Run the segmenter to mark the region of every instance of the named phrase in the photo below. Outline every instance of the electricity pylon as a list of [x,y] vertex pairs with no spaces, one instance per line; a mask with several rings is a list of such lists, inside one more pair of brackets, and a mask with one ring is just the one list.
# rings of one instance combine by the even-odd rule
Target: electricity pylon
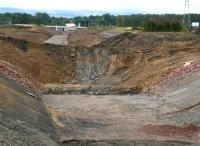
[[189,0],[185,0],[184,8],[183,21],[184,22],[182,22],[184,26],[189,28],[191,26],[190,13],[190,1]]

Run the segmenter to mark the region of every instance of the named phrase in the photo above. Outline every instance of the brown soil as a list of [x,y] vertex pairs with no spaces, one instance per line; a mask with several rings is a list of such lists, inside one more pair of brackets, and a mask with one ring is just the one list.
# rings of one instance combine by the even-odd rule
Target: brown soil
[[87,48],[80,50],[83,52],[78,52],[78,61],[77,65],[78,69],[78,74],[77,76],[79,81],[88,82],[95,82],[96,85],[110,85],[119,88],[125,88],[129,89],[133,88],[138,87],[145,91],[152,86],[155,81],[159,80],[164,75],[169,73],[187,62],[195,59],[199,57],[200,53],[199,48],[199,41],[200,37],[189,33],[142,33],[136,34],[128,33],[124,33],[117,36],[110,38],[105,41],[88,49]]
[[[49,36],[53,36],[54,32],[41,27],[29,28],[1,28],[1,31],[7,34],[12,34],[16,31],[19,33],[31,33],[31,37],[20,37],[24,35],[15,34],[17,38],[21,38],[26,39],[27,43],[19,39],[4,41],[0,42],[1,47],[0,52],[0,59],[16,66],[27,76],[33,78],[33,82],[37,81],[44,84],[49,83],[71,83],[74,79],[77,84],[86,84],[98,86],[110,86],[113,88],[126,90],[139,89],[146,91],[157,81],[159,81],[164,76],[170,73],[181,66],[185,64],[185,62],[199,58],[200,53],[199,48],[200,37],[190,33],[138,33],[140,34],[125,33],[109,38],[105,39],[99,31],[88,29],[78,30],[69,37],[69,46],[44,45],[46,46],[40,45],[41,41],[37,39],[43,40]],[[32,43],[32,38],[36,43]],[[107,35],[111,32],[108,31],[106,35]],[[38,34],[40,37],[36,38]],[[44,34],[47,37],[43,37]]]
[[[70,76],[72,72],[70,72],[70,75],[66,75],[66,74],[60,63],[56,58],[57,57],[52,57],[45,48],[39,45],[30,43],[27,44],[27,51],[24,51],[20,49],[14,44],[12,44],[8,41],[0,41],[0,47],[1,45],[0,54],[0,61],[4,61],[9,63],[19,70],[23,74],[28,77],[32,79],[34,83],[62,83],[70,79],[71,78]],[[68,71],[70,71],[70,66],[68,66]],[[71,63],[71,59],[67,60]]]
[[195,125],[190,124],[190,125],[185,126],[181,127],[182,126],[166,125],[147,125],[143,127],[138,131],[140,131],[148,135],[154,135],[166,137],[179,137],[188,138],[192,138],[196,136],[197,136],[200,131],[200,127]]
[[[147,91],[155,82],[162,81],[162,77],[166,77],[171,80],[171,78],[187,73],[199,68],[199,61],[192,63],[191,66],[183,67],[185,63],[199,58],[200,54],[200,37],[191,33],[140,33],[136,34],[130,33],[125,33],[112,37],[106,39],[100,35],[98,31],[85,29],[74,32],[69,39],[69,45],[65,46],[45,44],[47,45],[41,45],[45,40],[55,33],[43,28],[37,27],[35,28],[1,28],[0,31],[5,32],[9,39],[0,40],[0,74],[4,75],[20,84],[28,87],[36,85],[37,87],[52,85],[48,88],[52,90],[47,92],[59,94],[60,90],[63,94],[69,92],[74,93],[107,94],[134,94],[143,91]],[[132,102],[136,104],[131,106],[129,102],[121,106],[116,106],[116,102],[122,103],[116,100],[116,96],[112,98],[113,105],[107,105],[108,109],[104,109],[105,106],[95,106],[101,98],[93,103],[87,105],[89,110],[92,105],[101,109],[102,115],[104,120],[110,121],[109,109],[122,115],[118,116],[113,115],[116,119],[112,120],[120,123],[123,127],[124,123],[121,117],[125,116],[124,112],[128,111],[124,121],[129,122],[130,116],[135,116],[131,119],[135,121],[140,125],[134,130],[136,130],[140,127],[142,122],[138,121],[138,115],[142,120],[147,119],[146,124],[150,123],[145,114],[153,107],[150,107],[156,103],[153,99],[145,98],[151,101],[149,105],[146,101]],[[160,125],[145,125],[140,131],[148,135],[168,137],[178,137],[190,139],[196,136],[200,131],[200,127],[193,125],[184,126]],[[62,102],[66,108],[72,107],[68,113],[77,112],[73,105],[75,102],[78,108],[83,107],[80,111],[80,116],[83,116],[83,112],[85,108],[83,103],[89,103],[94,97],[85,102],[85,97],[78,96],[79,99],[74,101],[75,97],[71,98],[72,103],[69,102],[69,95],[67,98],[63,97],[66,102]],[[0,85],[2,92],[0,94],[3,102],[0,108],[4,108],[13,107],[13,111],[15,111],[15,96],[11,97],[8,91],[3,92],[5,88],[2,82]],[[57,119],[56,115],[62,116],[59,110],[54,111],[55,107],[51,106],[49,109]],[[127,122],[126,132],[130,130],[131,135],[133,132]],[[99,115],[98,114],[94,122],[85,122],[95,125]],[[27,89],[23,92],[25,100],[27,97]],[[120,134],[121,131],[118,126],[115,130]],[[20,118],[20,111],[26,111],[26,107],[18,112]],[[136,115],[132,111],[142,111]],[[157,118],[156,104],[154,113]],[[51,102],[54,104],[63,105],[58,102]],[[146,110],[142,107],[143,103],[148,104],[144,106]],[[108,100],[105,97],[103,103]],[[12,87],[5,87],[8,90]],[[54,88],[59,91],[54,92]],[[200,104],[195,104],[192,108]],[[130,99],[128,96],[126,102]],[[141,99],[138,96],[136,100]],[[28,108],[31,103],[28,102]],[[138,110],[137,106],[142,108]],[[96,113],[93,109],[90,111]],[[116,132],[113,132],[114,138]],[[19,88],[16,84],[15,88]],[[87,110],[86,114],[90,114]],[[57,88],[58,84],[61,87]],[[78,89],[78,92],[73,91]],[[94,117],[90,115],[87,117]],[[26,119],[27,115],[23,118]],[[167,111],[170,109],[167,107]],[[106,114],[107,118],[104,117]]]
[[29,42],[37,43],[42,44],[49,38],[56,34],[58,34],[59,33],[55,31],[57,30],[47,28],[40,26],[33,26],[29,27],[8,27],[6,28],[0,27],[0,32],[2,32],[6,34],[8,36],[14,38],[23,40],[25,39]]
[[97,31],[90,29],[80,29],[82,30],[78,30],[73,33],[69,36],[69,43],[73,45],[80,45],[88,47],[91,47],[102,42],[104,39]]

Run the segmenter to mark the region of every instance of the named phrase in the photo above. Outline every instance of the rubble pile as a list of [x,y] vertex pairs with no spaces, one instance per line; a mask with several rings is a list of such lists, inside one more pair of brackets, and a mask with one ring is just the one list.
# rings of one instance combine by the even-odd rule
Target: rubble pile
[[189,62],[187,62],[179,68],[178,68],[170,73],[170,74],[167,75],[162,77],[160,81],[157,83],[160,84],[164,82],[168,82],[173,81],[176,79],[180,79],[187,75],[188,74],[200,68],[200,59],[196,59],[196,60]]
[[166,125],[146,125],[141,129],[139,130],[148,135],[154,135],[168,137],[179,137],[190,138],[198,135],[198,134],[200,130],[200,128],[198,126],[190,124],[183,126]]
[[25,77],[20,73],[13,69],[13,68],[2,63],[0,63],[0,75],[3,75],[7,77],[12,80],[13,80],[22,85],[29,88],[34,89],[35,89],[35,88],[32,81],[26,77]]

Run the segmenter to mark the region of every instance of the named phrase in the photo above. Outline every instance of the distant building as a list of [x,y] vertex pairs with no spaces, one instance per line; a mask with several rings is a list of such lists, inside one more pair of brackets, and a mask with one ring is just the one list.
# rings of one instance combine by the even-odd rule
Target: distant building
[[195,28],[199,27],[200,26],[199,22],[192,22],[192,27]]
[[65,26],[56,26],[56,31],[65,31]]
[[46,26],[49,28],[56,28],[56,31],[69,31],[76,30],[76,24],[72,23],[66,23],[66,25],[64,26]]
[[66,26],[65,31],[71,31],[76,29],[76,24],[74,23],[66,23]]
[[66,27],[73,28],[71,27],[76,27],[76,24],[74,23],[66,23]]
[[45,26],[49,28],[54,28],[55,29],[56,27],[56,31],[72,31],[78,29],[84,29],[87,27],[82,27],[78,25],[78,28],[75,23],[71,22],[70,23],[66,23],[66,25],[64,26]]

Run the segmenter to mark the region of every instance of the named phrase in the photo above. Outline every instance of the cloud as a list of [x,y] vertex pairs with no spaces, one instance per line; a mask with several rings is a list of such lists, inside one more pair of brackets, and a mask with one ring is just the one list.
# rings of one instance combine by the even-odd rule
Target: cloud
[[[71,10],[124,10],[130,9],[139,10],[144,12],[161,13],[182,13],[184,8],[184,0],[150,0],[99,0],[0,0],[0,6],[3,7],[15,7],[19,8],[36,9],[49,9],[56,10],[54,9]],[[196,12],[200,13],[198,6],[200,6],[200,1],[198,0],[192,0],[191,3],[191,12]]]

